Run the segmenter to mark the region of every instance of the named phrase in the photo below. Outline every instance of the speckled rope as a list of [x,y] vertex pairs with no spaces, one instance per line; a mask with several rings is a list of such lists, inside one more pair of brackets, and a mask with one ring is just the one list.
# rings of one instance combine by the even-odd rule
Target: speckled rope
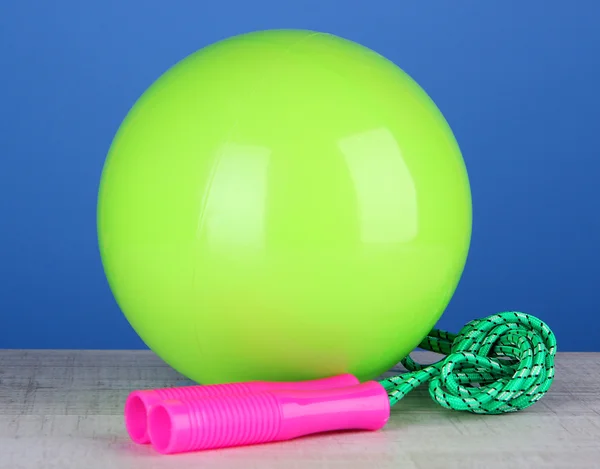
[[402,362],[409,372],[380,381],[388,392],[392,406],[407,394],[419,386],[428,382],[431,398],[445,408],[482,414],[497,414],[521,410],[533,404],[546,394],[554,380],[554,360],[556,352],[556,339],[550,328],[540,320],[522,312],[503,312],[483,319],[471,321],[457,335],[435,329],[418,346],[423,349],[447,355],[444,359],[431,365],[420,365],[408,357]]

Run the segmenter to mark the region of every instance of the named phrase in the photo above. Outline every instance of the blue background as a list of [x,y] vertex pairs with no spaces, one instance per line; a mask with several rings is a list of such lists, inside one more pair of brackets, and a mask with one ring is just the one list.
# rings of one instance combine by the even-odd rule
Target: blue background
[[474,202],[474,227],[472,249],[461,284],[440,325],[457,331],[469,319],[508,309],[525,310],[547,321],[557,334],[560,350],[600,351],[600,304],[597,297],[600,274],[599,118],[600,50],[600,3],[596,0],[561,1],[306,0],[291,2],[264,0],[181,1],[131,0],[0,0],[0,348],[139,348],[144,346],[119,312],[105,281],[96,245],[95,214],[97,189],[104,158],[119,124],[139,95],[166,69],[194,50],[229,36],[258,29],[303,28],[330,32],[362,43],[390,58],[416,79],[438,104],[456,134],[470,173]]

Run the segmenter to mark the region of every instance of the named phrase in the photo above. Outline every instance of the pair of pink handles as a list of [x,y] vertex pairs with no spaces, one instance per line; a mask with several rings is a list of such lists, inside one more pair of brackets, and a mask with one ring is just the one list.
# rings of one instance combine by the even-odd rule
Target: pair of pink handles
[[360,384],[356,377],[346,374],[328,378],[299,382],[254,382],[144,390],[133,391],[125,403],[125,420],[127,431],[134,442],[142,444],[151,443],[155,450],[163,454],[167,454],[255,444],[287,440],[310,434],[338,430],[378,430],[386,424],[390,415],[390,406],[387,393],[380,383],[371,381]]

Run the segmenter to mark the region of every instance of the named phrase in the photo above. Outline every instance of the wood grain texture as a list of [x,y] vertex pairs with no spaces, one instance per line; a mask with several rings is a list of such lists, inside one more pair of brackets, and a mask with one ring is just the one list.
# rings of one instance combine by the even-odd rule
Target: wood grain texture
[[[572,353],[558,355],[556,381],[548,395],[534,406],[519,413],[496,416],[482,416],[445,410],[430,400],[425,388],[417,390],[394,407],[391,420],[383,431],[319,435],[281,443],[171,456],[159,456],[149,446],[139,446],[130,442],[123,426],[122,409],[125,398],[131,390],[184,384],[185,380],[149,351],[0,351],[0,469],[138,469],[256,469],[313,469],[442,469],[503,469],[530,468],[585,469],[600,468],[600,354]],[[435,357],[426,353],[418,353],[414,356],[421,361],[433,361]]]

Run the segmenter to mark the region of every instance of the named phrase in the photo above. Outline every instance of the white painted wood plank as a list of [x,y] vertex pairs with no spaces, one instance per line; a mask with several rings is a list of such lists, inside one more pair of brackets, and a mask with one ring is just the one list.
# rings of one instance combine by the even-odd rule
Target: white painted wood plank
[[[149,351],[34,351],[0,350],[0,469],[58,468],[63,469],[161,469],[165,468],[240,469],[312,469],[434,469],[471,468],[494,469],[520,468],[527,469],[600,469],[600,354],[580,353],[558,354],[556,381],[549,394],[534,406],[522,412],[498,416],[481,416],[444,410],[430,400],[425,387],[416,391],[394,407],[391,420],[383,431],[372,433],[361,432],[319,435],[282,443],[170,456],[158,456],[150,447],[135,445],[129,441],[122,420],[122,407],[127,394],[134,389],[184,384],[185,380]],[[416,358],[425,361],[435,359],[431,354],[419,353]]]

